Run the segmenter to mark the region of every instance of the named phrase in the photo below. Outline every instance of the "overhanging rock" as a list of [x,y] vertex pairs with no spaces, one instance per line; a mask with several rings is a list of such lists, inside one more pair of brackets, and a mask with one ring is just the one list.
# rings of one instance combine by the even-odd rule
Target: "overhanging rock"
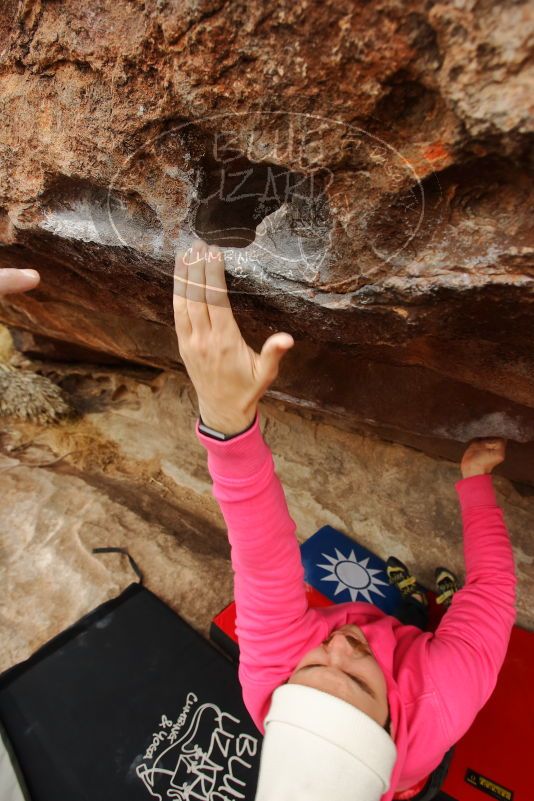
[[506,474],[517,481],[534,484],[533,244],[529,224],[529,96],[527,4],[505,6],[374,2],[355,8],[354,4],[201,2],[187,8],[180,3],[102,4],[98,13],[75,0],[67,6],[8,3],[0,55],[1,163],[0,265],[38,267],[43,279],[39,290],[0,305],[0,319],[15,327],[55,341],[55,354],[66,356],[73,343],[84,348],[84,358],[117,358],[172,370],[178,363],[171,304],[173,252],[199,236],[224,248],[234,311],[248,343],[258,348],[273,330],[289,330],[297,340],[272,394],[317,414],[329,414],[345,427],[361,429],[440,455],[457,457],[461,443],[477,435],[500,434],[512,439]]

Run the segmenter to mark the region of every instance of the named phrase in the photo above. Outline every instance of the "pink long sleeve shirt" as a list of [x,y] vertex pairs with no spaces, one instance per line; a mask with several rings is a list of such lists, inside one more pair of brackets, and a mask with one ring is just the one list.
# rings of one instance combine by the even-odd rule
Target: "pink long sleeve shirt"
[[289,514],[283,488],[276,474],[272,454],[261,433],[258,414],[253,426],[246,432],[224,443],[203,435],[196,424],[196,436],[207,451],[208,468],[213,481],[213,495],[218,501],[227,526],[235,577],[236,627],[240,648],[239,674],[245,705],[262,734],[273,691],[287,680],[303,656],[324,641],[332,630],[351,622],[361,627],[386,678],[393,736],[398,754],[389,789],[381,801],[390,801],[395,791],[413,786],[437,766],[448,749],[461,738],[493,691],[505,655],[515,617],[515,577],[512,550],[501,510],[497,505],[491,477],[486,475],[460,480],[455,485],[462,511],[466,584],[457,594],[435,633],[428,633],[403,624],[371,604],[360,602],[346,603],[318,609],[308,608],[295,523]]

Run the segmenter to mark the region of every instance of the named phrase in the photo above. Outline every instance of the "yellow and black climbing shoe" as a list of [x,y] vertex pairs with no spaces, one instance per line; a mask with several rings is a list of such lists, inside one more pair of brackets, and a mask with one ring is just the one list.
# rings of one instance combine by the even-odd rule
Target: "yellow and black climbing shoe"
[[424,588],[416,580],[409,572],[407,566],[395,557],[391,556],[387,559],[386,566],[387,575],[390,584],[396,587],[400,591],[403,598],[413,597],[413,599],[426,606],[428,602]]
[[445,567],[437,567],[435,571],[435,581],[438,593],[435,603],[448,607],[452,600],[453,595],[458,589],[458,580],[454,573]]

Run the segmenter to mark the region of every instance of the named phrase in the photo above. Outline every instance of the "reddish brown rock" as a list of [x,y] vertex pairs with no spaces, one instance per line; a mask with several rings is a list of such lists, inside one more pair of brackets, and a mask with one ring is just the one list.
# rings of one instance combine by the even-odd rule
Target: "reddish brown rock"
[[480,434],[502,434],[513,440],[507,472],[516,481],[534,483],[533,243],[529,226],[529,153],[531,72],[527,41],[533,23],[526,2],[449,4],[414,2],[323,3],[121,2],[43,4],[30,0],[23,6],[9,1],[0,26],[1,182],[0,265],[38,266],[44,278],[39,291],[1,304],[0,318],[17,328],[53,340],[59,357],[82,347],[85,358],[126,360],[157,367],[176,368],[178,358],[170,302],[173,251],[198,235],[225,246],[234,307],[246,338],[256,346],[275,329],[289,330],[297,341],[273,394],[318,414],[330,414],[349,428],[363,430],[440,455],[457,455],[459,443]]

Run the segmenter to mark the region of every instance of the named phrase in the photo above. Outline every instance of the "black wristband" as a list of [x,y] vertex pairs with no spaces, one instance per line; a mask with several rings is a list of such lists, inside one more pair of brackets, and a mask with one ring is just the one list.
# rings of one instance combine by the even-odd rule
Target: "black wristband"
[[252,421],[246,428],[239,432],[232,434],[227,434],[217,431],[203,423],[201,416],[199,415],[199,431],[203,434],[211,438],[221,441],[225,441],[230,440],[248,431],[255,424],[257,416],[257,411]]

